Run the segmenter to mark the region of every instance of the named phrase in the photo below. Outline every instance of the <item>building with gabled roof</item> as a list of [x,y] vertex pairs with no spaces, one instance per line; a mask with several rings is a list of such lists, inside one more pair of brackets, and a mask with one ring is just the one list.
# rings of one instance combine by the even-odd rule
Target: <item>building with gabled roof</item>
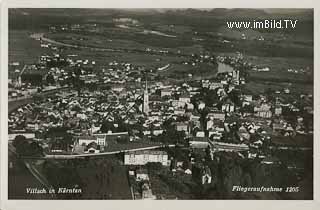
[[145,165],[148,163],[160,163],[164,166],[168,166],[168,156],[167,152],[163,151],[151,150],[144,150],[140,151],[136,151],[130,152],[125,153],[124,158],[124,164],[127,165]]

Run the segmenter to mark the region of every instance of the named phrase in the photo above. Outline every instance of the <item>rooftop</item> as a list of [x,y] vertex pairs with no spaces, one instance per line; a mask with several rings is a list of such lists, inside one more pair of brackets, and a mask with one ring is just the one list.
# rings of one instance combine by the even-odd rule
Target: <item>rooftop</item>
[[133,154],[137,155],[144,154],[161,155],[167,155],[167,152],[163,151],[155,150],[140,150],[142,151],[137,151],[127,152],[126,154],[128,155]]

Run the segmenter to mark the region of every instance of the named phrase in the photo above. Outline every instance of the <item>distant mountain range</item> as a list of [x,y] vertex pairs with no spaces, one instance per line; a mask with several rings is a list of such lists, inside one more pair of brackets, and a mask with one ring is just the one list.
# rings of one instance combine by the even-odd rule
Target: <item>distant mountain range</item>
[[180,9],[181,8],[163,9],[159,8],[141,9],[62,9],[50,8],[32,9],[16,8],[10,10],[10,14],[31,15],[53,15],[76,16],[88,16],[92,15],[95,16],[99,16],[121,14],[150,14],[150,15],[158,13],[167,14],[188,15],[193,15],[202,16],[200,15],[222,18],[234,17],[235,18],[256,18],[273,17],[277,18],[290,16],[291,17],[308,18],[313,19],[313,9],[286,9],[272,8],[262,9],[232,8],[234,9],[220,8],[208,9],[204,8]]
[[186,9],[168,10],[165,12],[170,13],[174,13],[186,15],[202,15],[211,16],[219,18],[280,18],[293,17],[307,19],[312,19],[313,17],[313,10],[311,9],[276,9],[278,8],[272,9],[258,9],[236,8],[232,9],[220,8],[217,8],[209,10],[201,9]]

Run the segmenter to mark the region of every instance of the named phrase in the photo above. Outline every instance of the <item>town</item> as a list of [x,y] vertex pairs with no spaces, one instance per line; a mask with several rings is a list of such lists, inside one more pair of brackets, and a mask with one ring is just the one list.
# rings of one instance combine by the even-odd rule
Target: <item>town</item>
[[[9,84],[9,106],[8,125],[9,149],[28,162],[35,173],[48,175],[36,176],[50,187],[60,189],[64,183],[47,174],[69,165],[85,170],[87,161],[97,161],[96,165],[102,170],[121,171],[119,176],[126,180],[128,192],[120,199],[191,199],[208,198],[208,195],[218,198],[213,189],[220,189],[228,181],[221,182],[223,167],[232,167],[227,164],[244,165],[248,168],[264,165],[272,167],[281,167],[297,169],[297,164],[285,165],[277,155],[278,150],[298,151],[311,148],[304,146],[312,144],[313,128],[313,94],[300,94],[293,91],[290,85],[274,88],[267,88],[260,92],[249,91],[246,85],[252,72],[270,72],[270,67],[255,65],[245,60],[242,53],[238,52],[234,56],[210,54],[206,52],[187,55],[182,51],[175,53],[184,59],[181,65],[194,66],[207,63],[219,71],[210,78],[198,78],[189,72],[184,79],[170,80],[160,75],[164,71],[170,71],[171,63],[153,69],[123,61],[119,58],[114,58],[112,62],[102,63],[89,57],[64,53],[65,48],[75,48],[46,38],[42,35],[34,34],[30,36],[36,40],[41,48],[46,48],[49,53],[41,55],[36,63],[23,65],[18,62],[11,62],[9,66],[15,70],[10,73]],[[78,188],[80,192],[85,193],[87,184],[82,183],[92,178],[83,178],[72,171],[68,182],[68,188]],[[78,25],[52,27],[48,30],[94,30],[96,25]],[[106,189],[110,180],[104,173],[92,172]],[[152,53],[156,56],[174,52],[145,49],[144,53]],[[121,198],[111,193],[102,192],[98,198],[107,199]],[[97,164],[107,158],[109,163]],[[244,179],[254,183],[254,177]],[[119,19],[121,23],[133,20]],[[90,50],[90,46],[78,50]],[[9,161],[9,167],[13,168],[14,164]],[[288,72],[299,72],[288,68]],[[63,199],[75,197],[59,197]],[[49,163],[41,166],[44,161]]]

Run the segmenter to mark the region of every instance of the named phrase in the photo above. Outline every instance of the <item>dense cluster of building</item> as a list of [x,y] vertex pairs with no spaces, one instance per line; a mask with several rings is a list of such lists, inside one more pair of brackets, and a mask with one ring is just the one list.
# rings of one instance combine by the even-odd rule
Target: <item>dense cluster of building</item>
[[[122,144],[130,145],[139,142],[161,141],[165,138],[170,138],[169,133],[181,134],[183,140],[182,145],[192,150],[199,150],[203,152],[208,148],[212,159],[214,152],[220,151],[245,152],[240,154],[245,158],[261,158],[264,164],[266,156],[260,148],[269,143],[274,136],[287,137],[293,137],[297,135],[307,135],[313,132],[313,126],[307,118],[313,115],[312,100],[313,95],[302,95],[292,100],[290,89],[276,90],[266,94],[254,95],[243,91],[246,81],[245,71],[237,69],[241,60],[240,55],[235,58],[218,57],[217,60],[234,67],[218,73],[216,79],[184,82],[173,84],[165,84],[161,81],[152,80],[148,82],[142,67],[136,67],[129,63],[113,61],[99,71],[94,70],[96,63],[87,59],[74,59],[75,55],[69,55],[67,59],[57,54],[52,56],[40,56],[39,64],[32,67],[31,72],[42,71],[44,66],[48,70],[38,86],[29,80],[22,81],[22,73],[18,75],[16,80],[11,80],[9,96],[14,97],[26,90],[31,97],[36,93],[41,93],[54,89],[56,92],[27,104],[10,113],[8,125],[10,140],[14,140],[16,136],[21,135],[38,141],[48,154],[65,155],[103,153],[113,145]],[[166,151],[160,150],[145,150],[124,152],[124,164],[130,166],[143,166],[149,163],[159,163],[165,167],[170,167],[172,172],[179,170],[188,175],[192,175],[192,166],[203,161],[194,159],[178,161],[174,156],[170,158]],[[201,184],[210,184],[214,178],[212,173],[208,166],[201,162]],[[142,198],[149,199],[155,199],[150,186],[147,182],[142,185]],[[147,172],[136,171],[131,173],[140,181],[149,179]],[[162,144],[166,143],[179,145],[180,141],[176,139],[166,139]],[[200,56],[199,60],[191,61],[196,62],[211,58]],[[185,167],[180,167],[189,160],[192,164]],[[63,135],[58,134],[57,130],[62,129]],[[287,116],[297,116],[289,120]]]

